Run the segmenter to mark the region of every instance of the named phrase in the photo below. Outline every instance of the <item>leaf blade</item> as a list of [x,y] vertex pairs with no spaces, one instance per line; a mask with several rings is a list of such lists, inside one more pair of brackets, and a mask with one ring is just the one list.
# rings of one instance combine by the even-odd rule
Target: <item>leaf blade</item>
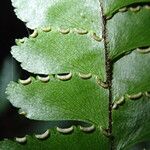
[[105,15],[110,16],[115,12],[119,10],[119,8],[125,7],[129,5],[135,4],[139,4],[140,6],[140,4],[146,2],[144,3],[149,2],[150,2],[149,0],[139,0],[141,1],[137,0],[125,0],[127,1],[121,0],[104,0],[103,2]]
[[18,17],[19,18],[25,22],[27,22],[27,26],[32,29],[43,27],[51,26],[69,28],[82,28],[88,30],[92,30],[98,34],[101,34],[101,23],[99,7],[99,1],[97,0],[88,0],[84,1],[80,0],[76,1],[77,0],[68,0],[66,3],[66,0],[51,0],[53,1],[46,0],[42,2],[39,0],[32,0],[32,3],[25,0],[20,1],[18,0],[12,0],[12,3],[14,7],[16,7],[15,11]]
[[[58,79],[52,79],[47,83],[43,83],[40,81],[32,78],[32,83],[26,86],[12,82],[9,85],[7,89],[8,98],[13,105],[17,107],[21,108],[27,112],[27,117],[37,120],[79,120],[90,121],[94,123],[99,124],[99,123],[103,126],[107,126],[107,100],[106,102],[107,94],[107,90],[100,88],[100,86],[96,84],[96,82],[94,78],[86,80],[81,79],[75,75],[71,80],[67,81],[61,81]],[[82,88],[82,93],[81,91]]]
[[27,136],[27,143],[23,144],[23,145],[11,140],[0,141],[0,144],[1,150],[23,150],[34,149],[41,150],[41,148],[44,149],[50,149],[54,150],[57,149],[59,150],[64,149],[68,150],[70,149],[74,150],[83,149],[92,149],[97,150],[102,148],[105,149],[109,149],[108,139],[101,134],[99,129],[97,129],[92,133],[84,133],[79,130],[79,128],[77,128],[73,133],[65,135],[57,132],[54,128],[53,131],[51,128],[50,133],[50,137],[47,139],[43,140],[39,140],[37,139],[33,136]]
[[146,54],[143,54],[135,50],[129,54],[125,56],[119,60],[114,65],[114,74],[113,85],[112,87],[113,91],[114,99],[117,98],[121,97],[122,95],[131,94],[135,94],[141,92],[149,91],[150,89],[150,76],[148,72],[150,71],[150,66],[149,68],[148,63],[150,59],[150,53]]
[[90,34],[86,35],[80,35],[77,33],[72,33],[73,31],[72,32],[65,35],[61,33],[57,30],[52,30],[54,31],[48,32],[39,31],[38,36],[35,38],[30,37],[29,39],[26,38],[24,43],[22,44],[18,44],[18,46],[13,46],[12,49],[12,55],[20,62],[22,62],[22,65],[23,69],[24,69],[37,74],[55,74],[71,72],[75,72],[79,73],[79,72],[87,74],[87,73],[91,73],[97,75],[99,75],[102,80],[105,80],[105,70],[104,63],[105,65],[104,58],[104,52],[102,43],[99,42],[92,38]]
[[131,12],[133,11],[121,12],[117,13],[111,20],[109,20],[107,25],[108,29],[108,38],[110,41],[108,44],[109,50],[109,54],[112,59],[114,59],[120,56],[125,53],[130,51],[138,47],[142,47],[149,46],[150,44],[149,38],[150,34],[150,27],[149,29],[150,24],[149,19],[150,21],[150,14],[148,9],[143,8],[138,12]]
[[113,108],[112,112],[113,122],[113,134],[115,138],[115,142],[116,148],[118,150],[124,149],[128,149],[132,146],[137,143],[145,140],[149,140],[150,138],[149,128],[150,120],[149,114],[150,102],[149,94],[147,93],[150,89],[150,85],[149,78],[150,77],[149,73],[148,73],[150,69],[148,65],[148,63],[150,59],[150,53],[140,53],[139,51],[135,50],[134,51],[118,60],[114,65],[114,74],[112,83]]

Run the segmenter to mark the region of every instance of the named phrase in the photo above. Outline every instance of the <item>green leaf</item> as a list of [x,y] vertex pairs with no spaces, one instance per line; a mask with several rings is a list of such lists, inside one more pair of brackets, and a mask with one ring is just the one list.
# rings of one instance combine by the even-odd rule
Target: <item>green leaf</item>
[[118,150],[125,150],[132,146],[136,143],[148,140],[150,139],[150,132],[149,127],[150,123],[150,119],[149,115],[150,111],[150,98],[146,96],[144,96],[141,98],[136,100],[132,100],[126,97],[125,99],[126,99],[125,103],[121,106],[119,106],[118,110],[114,110],[113,113],[113,134],[115,138],[115,142],[116,148]]
[[60,150],[64,149],[69,150],[75,150],[84,149],[82,150],[89,149],[97,150],[102,149],[109,149],[109,145],[107,139],[104,139],[107,137],[105,137],[101,134],[99,129],[91,133],[85,133],[79,130],[81,129],[78,128],[76,129],[74,129],[73,133],[72,133],[65,135],[53,129],[50,130],[50,136],[48,139],[40,140],[36,138],[33,136],[27,136],[27,142],[24,144],[20,144],[17,142],[9,140],[0,141],[0,146],[1,150],[39,150],[43,149]]
[[[50,73],[54,74],[73,71],[74,72],[79,72],[90,73],[95,74],[100,76],[102,80],[105,80],[104,57],[104,52],[103,43],[100,43],[94,40],[90,34],[94,33],[90,33],[87,35],[83,36],[76,34],[79,31],[72,29],[70,34],[64,35],[54,28],[53,31],[45,33],[46,32],[39,31],[39,35],[35,38],[26,39],[24,44],[20,44],[12,48],[12,53],[15,58],[20,62],[22,62],[22,66],[24,69],[34,73],[44,74],[48,74]],[[108,36],[109,44],[108,44],[110,56],[112,59],[116,58],[121,55],[138,47],[150,46],[150,39],[149,41],[150,32],[149,28],[150,24],[149,20],[150,16],[149,10],[142,8],[139,12],[135,12],[129,11],[122,13],[118,13],[107,23],[108,31]],[[126,31],[125,30],[126,27],[128,27]],[[46,42],[47,44],[43,43]]]
[[132,4],[139,4],[139,5],[145,2],[150,2],[150,0],[101,0],[103,3],[104,11],[105,15],[110,16],[115,12],[121,8]]
[[119,60],[114,64],[114,71],[112,89],[114,103],[113,106],[114,110],[113,111],[113,136],[115,137],[115,141],[116,149],[118,150],[127,149],[132,146],[136,143],[146,140],[150,140],[150,134],[149,130],[150,120],[149,114],[150,110],[150,95],[148,91],[150,90],[150,73],[149,75],[150,69],[148,63],[150,59],[150,53],[143,53],[147,50],[141,50],[137,49]]
[[[21,64],[24,69],[37,74],[58,74],[71,72],[70,74],[47,76],[49,77],[38,77],[38,79],[30,78],[24,81],[22,79],[19,84],[14,82],[10,83],[7,89],[8,98],[14,106],[21,108],[21,110],[27,112],[27,117],[39,120],[76,120],[89,122],[95,125],[100,131],[98,135],[91,134],[92,138],[98,140],[97,136],[104,142],[100,142],[96,149],[109,149],[108,146],[110,143],[111,149],[114,147],[118,150],[127,149],[137,142],[150,139],[149,127],[150,119],[148,114],[150,106],[149,97],[150,96],[149,89],[150,85],[149,78],[149,69],[148,65],[150,54],[148,55],[150,43],[149,37],[150,37],[150,7],[142,3],[147,1],[119,0],[101,1],[101,7],[98,1],[76,1],[54,0],[50,2],[46,0],[43,2],[35,0],[30,3],[24,0],[13,0],[13,4],[16,8],[17,15],[22,20],[27,22],[28,27],[37,29],[34,32],[29,38],[25,38],[17,41],[18,46],[12,47],[12,54]],[[86,147],[84,148],[85,138],[89,138],[86,134],[81,144],[77,144],[79,149],[91,149],[95,146],[90,147],[90,143],[86,141]],[[107,146],[104,144],[107,140],[102,138],[102,133],[109,138],[109,143]],[[82,135],[81,130],[77,136],[75,133],[75,141]],[[119,9],[127,5],[125,13]],[[70,141],[69,147],[75,147],[70,145],[74,142]],[[138,1],[141,6],[137,7]],[[58,145],[56,140],[54,146]],[[81,73],[79,78],[78,73]],[[46,147],[43,144],[42,148]],[[129,5],[134,3],[136,5]],[[101,79],[94,79],[97,77]],[[64,144],[65,148],[68,147]],[[71,75],[73,72],[73,78]]]
[[12,104],[16,107],[21,108],[27,113],[27,117],[37,120],[81,120],[88,121],[92,122],[96,124],[101,124],[101,126],[107,126],[108,119],[107,116],[107,99],[108,91],[104,89],[97,84],[94,77],[90,79],[86,80],[82,79],[74,74],[72,79],[68,81],[62,81],[58,79],[52,77],[48,83],[43,83],[39,80],[32,78],[32,82],[28,85],[24,85],[13,82],[8,86],[7,90],[8,98]]
[[108,40],[110,41],[108,45],[109,47],[110,58],[111,57],[113,59],[120,55],[124,53],[132,50],[138,47],[142,47],[149,46],[150,44],[150,39],[149,41],[150,33],[150,10],[143,8],[140,11],[136,12],[134,12],[130,11],[117,13],[112,19],[108,21],[107,25],[108,29]]
[[80,0],[50,0],[43,0],[45,1],[37,0],[28,1],[24,0],[12,0],[12,3],[14,7],[16,7],[15,11],[17,15],[22,21],[27,22],[27,26],[32,29],[43,27],[51,26],[69,28],[82,28],[87,30],[91,30],[97,33],[97,34],[101,34],[101,28],[100,5],[98,0],[84,0],[86,1]]
[[22,65],[23,69],[27,70],[34,73],[41,74],[55,74],[67,72],[73,72],[90,73],[98,75],[102,78],[101,79],[105,80],[104,51],[102,43],[99,42],[94,39],[90,34],[86,35],[81,35],[77,33],[72,33],[76,31],[69,31],[72,32],[65,35],[58,31],[54,30],[50,32],[45,32],[39,31],[38,36],[35,38],[30,37],[29,39],[26,38],[23,44],[18,42],[18,46],[16,46],[12,47],[12,53],[15,58],[20,62],[22,62]]
[[[113,92],[114,98],[118,98],[126,94],[136,94],[140,92],[142,92],[149,91],[150,89],[150,73],[149,75],[150,69],[148,63],[150,59],[150,53],[146,54],[138,52],[138,50],[136,50],[131,53],[125,56],[119,60],[114,64],[114,71],[112,88]],[[143,51],[144,53],[144,50]]]

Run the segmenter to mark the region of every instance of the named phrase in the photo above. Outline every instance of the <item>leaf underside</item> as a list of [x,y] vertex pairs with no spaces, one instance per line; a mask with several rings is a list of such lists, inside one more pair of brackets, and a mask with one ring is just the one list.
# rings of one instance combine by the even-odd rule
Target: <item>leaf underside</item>
[[145,140],[149,140],[150,138],[150,130],[149,132],[150,119],[149,115],[150,111],[150,97],[143,95],[142,97],[136,100],[132,100],[128,98],[125,98],[125,103],[116,110],[113,110],[113,132],[116,139],[115,141],[116,141],[115,145],[117,145],[116,149],[119,150],[123,149],[127,149],[135,143],[137,143]]
[[[60,135],[54,134],[57,138],[61,138],[62,143],[56,143],[55,136],[52,142],[50,139],[40,142],[42,148],[60,149],[61,145],[66,149],[72,147],[75,149],[109,149],[108,139],[114,139],[114,146],[116,150],[126,149],[138,142],[150,139],[149,127],[150,121],[149,113],[150,103],[149,95],[150,87],[150,68],[148,64],[150,56],[149,50],[150,42],[150,8],[148,0],[108,0],[99,2],[98,0],[86,0],[86,2],[73,0],[55,0],[51,1],[47,0],[43,2],[39,0],[33,0],[32,3],[25,0],[11,0],[18,18],[27,23],[28,27],[37,31],[28,38],[17,41],[17,46],[12,46],[12,54],[21,64],[23,68],[33,73],[40,74],[54,74],[56,75],[49,75],[50,79],[48,82],[44,83],[37,79],[31,78],[32,82],[26,86],[19,83],[11,82],[7,89],[8,98],[14,106],[20,108],[27,113],[27,117],[31,119],[42,120],[80,120],[94,124],[96,127],[96,131],[84,135],[81,131],[77,131],[71,135]],[[110,95],[112,100],[111,104],[112,120],[112,135],[108,135],[108,130],[107,128],[110,121],[108,109]],[[68,73],[72,72],[72,79],[63,82],[56,74]],[[36,139],[29,137],[28,141],[23,147],[27,149],[35,143],[40,144]],[[108,70],[112,75],[112,86],[108,88],[106,82],[108,75]],[[19,145],[9,140],[0,143],[3,146]],[[106,62],[109,59],[112,70],[109,70]],[[110,20],[106,20],[106,25],[102,20],[106,18]],[[89,79],[82,79],[88,76]],[[123,11],[120,8],[125,7]],[[75,147],[70,145],[76,144]],[[103,12],[100,11],[103,7]],[[112,95],[109,94],[112,90]]]
[[140,6],[140,3],[145,3],[143,2],[147,3],[145,2],[150,2],[149,0],[124,0],[126,1],[120,0],[104,0],[106,1],[102,0],[103,5],[104,9],[104,13],[108,16],[110,15],[111,16],[114,12],[118,11],[118,9],[125,7],[132,4],[139,4]]
[[[80,72],[86,74],[90,73],[94,74],[99,75],[101,79],[105,80],[105,76],[104,49],[102,43],[100,43],[95,40],[89,35],[80,35],[76,33],[69,33],[65,35],[61,33],[58,31],[53,31],[45,33],[46,32],[39,31],[38,36],[37,38],[32,38],[28,39],[26,38],[24,43],[17,46],[12,47],[12,53],[15,58],[20,62],[22,62],[22,65],[23,69],[24,69],[37,74],[55,74],[71,72]],[[99,66],[103,66],[101,67],[99,69]],[[46,42],[47,44],[44,43]]]
[[87,137],[87,133],[82,132],[79,128],[75,129],[74,129],[73,133],[68,134],[66,135],[58,132],[54,129],[51,129],[50,132],[49,138],[44,140],[40,140],[36,138],[35,137],[34,135],[30,136],[27,136],[27,139],[26,144],[21,144],[17,142],[14,140],[4,140],[4,141],[0,143],[1,150],[27,150],[34,149],[38,150],[45,149],[55,149],[60,150],[64,149],[68,150],[73,149],[73,150],[86,149],[91,150],[89,149],[97,150],[102,149],[104,148],[109,149],[109,145],[107,140],[104,140],[105,136],[104,138],[103,135],[100,134],[100,130],[97,129],[96,131],[92,133],[88,133],[88,135]]
[[[21,108],[27,113],[27,117],[37,120],[61,120],[59,119],[66,120],[84,120],[84,121],[88,120],[97,124],[101,121],[102,125],[107,126],[107,119],[108,121],[107,114],[107,103],[108,91],[103,89],[101,86],[96,83],[96,79],[94,77],[88,80],[82,79],[78,75],[73,75],[71,80],[66,81],[62,81],[56,78],[51,77],[49,83],[42,83],[40,80],[32,78],[32,82],[28,85],[24,85],[13,82],[7,87],[7,94],[9,95],[8,99],[12,100],[11,103],[19,108]],[[93,108],[90,106],[94,104]],[[99,98],[101,99],[99,102]]]
[[[108,39],[110,39],[110,41],[108,45],[109,46],[110,56],[112,59],[116,58],[122,54],[132,50],[136,48],[141,47],[149,46],[150,44],[150,39],[149,41],[150,33],[150,27],[149,29],[150,23],[150,10],[143,7],[142,9],[137,12],[133,12],[130,10],[129,10],[126,12],[120,12],[116,14],[113,18],[109,20],[107,25],[108,29]],[[125,31],[126,29],[126,33]]]
[[84,29],[93,31],[98,34],[101,34],[102,27],[101,26],[101,21],[99,5],[99,1],[95,0],[84,0],[86,1],[78,0],[79,1],[73,0],[54,0],[50,1],[48,0],[42,1],[38,0],[32,0],[32,4],[30,1],[22,0],[23,1],[16,0],[12,0],[12,4],[15,8],[16,7],[15,11],[18,18],[25,22],[27,22],[27,27],[31,28],[32,29],[50,26],[54,26],[57,28],[63,27],[64,28],[82,28]]

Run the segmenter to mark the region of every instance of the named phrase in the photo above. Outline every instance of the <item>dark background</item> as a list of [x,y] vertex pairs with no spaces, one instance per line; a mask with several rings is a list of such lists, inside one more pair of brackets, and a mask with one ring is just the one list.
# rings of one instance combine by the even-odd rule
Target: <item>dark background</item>
[[[25,24],[17,18],[15,14],[11,5],[11,1],[9,0],[4,0],[0,2],[0,140],[2,140],[5,138],[11,138],[17,136],[17,137],[22,136],[26,135],[24,134],[40,133],[44,131],[48,128],[50,128],[56,126],[63,126],[67,127],[71,125],[72,124],[84,124],[80,122],[72,122],[70,121],[64,122],[38,121],[30,120],[21,115],[18,114],[18,109],[13,107],[8,101],[4,92],[7,85],[11,80],[15,80],[15,81],[19,78],[25,79],[26,78],[30,75],[29,73],[21,69],[20,65],[13,59],[10,53],[11,47],[11,46],[15,45],[15,39],[23,38],[24,37],[29,35],[32,31],[26,28]],[[144,147],[150,149],[148,143],[140,143],[142,144],[136,146],[135,149],[139,149],[140,150],[144,148]]]
[[[14,130],[15,130],[14,123],[17,119],[18,118],[19,119],[17,114],[17,110],[11,106],[11,104],[6,100],[6,96],[4,93],[5,89],[4,88],[6,87],[10,80],[12,80],[18,76],[20,73],[21,75],[21,69],[15,60],[13,60],[11,56],[10,51],[11,46],[15,44],[15,38],[23,37],[28,35],[28,33],[25,27],[24,23],[17,19],[13,11],[13,6],[12,8],[10,0],[4,0],[0,2],[0,103],[1,107],[0,118],[0,136],[1,138],[14,136],[13,135],[13,132],[17,134]],[[14,67],[17,69],[18,73],[14,72],[13,71]]]

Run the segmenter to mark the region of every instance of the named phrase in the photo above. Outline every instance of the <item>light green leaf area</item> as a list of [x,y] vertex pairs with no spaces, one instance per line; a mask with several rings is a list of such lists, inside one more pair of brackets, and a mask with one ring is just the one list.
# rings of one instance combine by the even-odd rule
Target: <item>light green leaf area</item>
[[105,80],[105,68],[104,53],[103,44],[95,40],[90,33],[86,35],[81,35],[76,32],[77,31],[71,30],[69,34],[64,34],[54,29],[50,32],[47,32],[39,31],[38,36],[35,38],[30,37],[29,39],[25,38],[25,42],[12,47],[12,54],[17,60],[18,61],[22,63],[21,65],[23,69],[27,70],[36,74],[56,74],[63,73],[72,72],[91,73],[97,75],[103,80]]
[[80,129],[75,129],[73,133],[65,135],[61,133],[59,133],[55,130],[50,130],[50,136],[48,139],[42,140],[37,139],[33,136],[27,136],[27,142],[24,144],[20,144],[16,142],[9,140],[0,141],[0,149],[3,150],[44,150],[48,149],[55,150],[86,150],[84,149],[91,150],[96,150],[103,149],[108,150],[109,148],[108,139],[101,134],[99,129],[98,129],[92,133],[85,133],[79,130]]
[[17,16],[22,20],[22,21],[27,22],[27,27],[31,28],[32,29],[43,27],[51,26],[69,28],[83,28],[87,30],[91,30],[99,34],[101,33],[101,28],[100,9],[100,5],[98,0],[47,0],[43,0],[45,1],[38,0],[34,0],[30,1],[26,0],[12,0],[12,3],[14,7],[16,7],[15,11]]
[[119,9],[126,6],[134,4],[139,4],[139,5],[145,2],[150,2],[150,0],[101,0],[103,3],[104,11],[105,15],[110,16]]
[[131,100],[127,98],[126,99],[125,103],[121,106],[119,106],[118,110],[113,110],[113,134],[115,137],[115,141],[116,149],[119,150],[124,150],[128,149],[136,143],[142,142],[143,141],[150,140],[150,129],[149,131],[150,123],[150,116],[149,118],[150,110],[150,98],[146,96],[143,96],[142,98],[135,100]]
[[120,97],[126,94],[136,94],[140,92],[150,91],[150,75],[149,73],[150,71],[150,66],[148,65],[150,60],[150,53],[144,54],[141,53],[136,50],[131,53],[123,57],[114,64],[114,71],[112,88],[113,92],[113,95],[115,99]]
[[138,47],[142,47],[149,46],[150,44],[150,39],[149,41],[150,33],[150,9],[148,9],[142,8],[140,11],[136,12],[129,11],[125,12],[120,12],[116,14],[113,18],[109,20],[107,24],[108,32],[108,37],[109,43],[108,45],[110,53],[110,57],[113,59],[122,54],[134,49]]
[[108,102],[107,104],[108,91],[99,86],[96,82],[94,77],[90,79],[86,80],[74,75],[71,80],[66,81],[62,81],[58,79],[52,77],[48,83],[43,83],[39,80],[32,78],[32,82],[28,85],[24,85],[12,82],[8,85],[7,90],[8,98],[12,104],[16,107],[20,108],[26,112],[27,112],[27,117],[32,119],[39,120],[80,120],[88,122],[92,122],[95,124],[99,124],[103,126],[107,126],[108,118],[107,114]]

